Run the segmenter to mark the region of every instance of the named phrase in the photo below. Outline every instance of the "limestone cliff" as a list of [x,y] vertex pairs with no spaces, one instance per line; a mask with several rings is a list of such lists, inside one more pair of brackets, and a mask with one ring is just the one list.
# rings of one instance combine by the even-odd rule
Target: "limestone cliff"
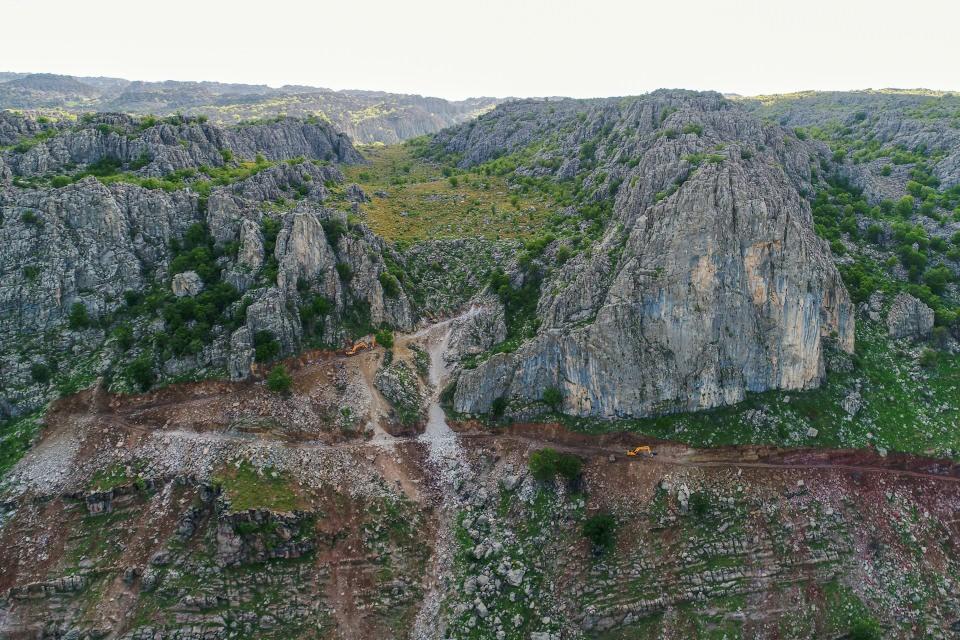
[[831,339],[842,349],[852,351],[854,323],[850,301],[824,242],[814,234],[809,206],[801,191],[810,192],[810,165],[817,162],[819,151],[776,126],[763,123],[715,94],[659,93],[623,102],[508,105],[468,128],[448,133],[444,142],[468,163],[484,161],[495,147],[521,148],[549,137],[529,166],[532,171],[552,166],[564,173],[564,162],[548,162],[552,157],[584,162],[584,146],[596,150],[582,183],[615,196],[612,219],[595,249],[558,270],[545,282],[537,313],[541,329],[514,353],[497,354],[460,376],[454,401],[457,412],[485,413],[500,396],[521,407],[536,402],[548,387],[560,388],[567,413],[606,417],[634,417],[674,411],[702,409],[737,402],[748,392],[816,387],[824,375],[824,350]]

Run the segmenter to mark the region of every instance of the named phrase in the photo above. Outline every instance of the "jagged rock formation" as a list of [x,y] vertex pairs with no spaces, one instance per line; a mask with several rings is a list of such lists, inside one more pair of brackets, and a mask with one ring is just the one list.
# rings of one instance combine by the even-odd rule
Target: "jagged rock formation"
[[[273,357],[296,352],[307,342],[337,345],[348,333],[365,332],[383,324],[406,330],[414,325],[414,312],[401,285],[386,295],[378,277],[387,269],[383,241],[333,207],[347,205],[340,194],[343,175],[330,162],[362,162],[347,138],[327,124],[290,119],[268,124],[226,129],[184,118],[159,123],[113,114],[98,115],[76,124],[42,123],[9,113],[0,115],[0,126],[14,146],[0,153],[7,181],[0,189],[0,241],[6,249],[0,256],[0,365],[8,412],[16,414],[38,405],[49,391],[30,371],[58,360],[65,350],[73,359],[62,363],[68,370],[102,348],[118,317],[131,316],[133,349],[120,360],[142,354],[166,375],[227,370],[234,378],[250,375],[258,332],[266,332],[280,344]],[[157,286],[177,297],[212,296],[198,305],[228,294],[227,304],[213,326],[199,327],[195,317],[186,318],[185,329],[210,337],[190,350],[151,352],[151,336],[164,334],[172,319],[161,307],[154,318],[127,309]],[[189,230],[198,225],[210,235],[206,265],[197,276],[196,258],[182,247]],[[103,373],[111,358],[106,356],[93,365],[93,372]],[[304,327],[301,308],[312,305],[309,326]],[[89,176],[106,167],[106,178]],[[69,317],[79,304],[83,316]],[[225,291],[215,286],[219,281],[232,288]],[[178,268],[177,255],[189,264]]]
[[810,192],[810,165],[819,161],[819,148],[805,144],[777,126],[766,125],[718,95],[657,92],[647,97],[617,102],[515,103],[502,107],[475,123],[439,135],[440,143],[468,165],[536,143],[541,148],[518,173],[573,175],[579,171],[569,165],[587,161],[583,148],[595,149],[594,165],[583,182],[599,196],[616,192],[612,221],[592,255],[571,262],[548,281],[536,313],[542,325],[537,336],[513,353],[495,355],[459,379],[453,407],[464,413],[487,412],[498,396],[523,405],[537,401],[547,387],[563,391],[565,412],[604,417],[642,416],[669,411],[700,409],[737,402],[749,391],[811,388],[822,380],[827,339],[832,335],[841,349],[853,350],[852,307],[825,243],[814,234],[809,206],[801,191]]
[[886,319],[889,335],[895,338],[922,338],[928,336],[934,327],[934,312],[921,301],[906,293],[901,293],[894,299]]
[[[325,123],[286,119],[268,124],[243,126],[225,129],[199,121],[175,117],[169,122],[154,123],[125,115],[106,113],[85,118],[79,126],[73,127],[66,120],[47,124],[40,130],[51,137],[24,141],[30,146],[3,154],[5,163],[16,176],[29,177],[62,171],[66,168],[107,160],[138,166],[137,175],[160,178],[178,170],[225,166],[227,157],[252,159],[259,154],[271,161],[295,158],[299,156],[337,162],[359,162],[363,160],[344,135]],[[32,130],[32,126],[18,122],[27,118],[8,112],[0,112],[0,120],[7,121],[7,128],[23,134]]]
[[[846,92],[810,92],[745,100],[744,104],[764,116],[789,127],[830,126],[848,127],[853,133],[863,129],[864,138],[876,144],[911,151],[919,149],[940,155],[933,164],[933,171],[943,186],[948,187],[960,183],[960,132],[955,125],[956,114],[960,108],[960,95],[940,92],[882,90]],[[889,163],[887,159],[850,167],[850,177],[874,201],[901,196],[910,173],[907,167],[895,167],[895,173],[888,176],[882,174],[882,168]]]
[[284,115],[302,117],[319,115],[355,140],[363,143],[380,142],[388,144],[437,131],[445,127],[468,120],[496,105],[500,101],[494,98],[472,98],[460,101],[449,101],[436,98],[371,91],[334,91],[322,88],[301,86],[269,87],[262,85],[229,84],[213,82],[147,82],[108,78],[79,78],[49,74],[11,74],[0,78],[0,109],[63,109],[76,112],[113,111],[136,114],[170,115],[176,113],[203,115],[220,124],[229,124]]

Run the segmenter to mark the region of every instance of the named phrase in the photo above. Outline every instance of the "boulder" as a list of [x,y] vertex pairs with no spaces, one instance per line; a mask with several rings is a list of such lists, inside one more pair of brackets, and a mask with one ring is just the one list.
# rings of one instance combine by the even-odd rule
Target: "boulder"
[[901,292],[895,298],[887,315],[886,321],[889,335],[895,338],[923,338],[929,336],[934,326],[934,311],[918,299],[907,293]]
[[171,287],[173,294],[177,297],[197,296],[204,288],[204,283],[198,274],[193,271],[187,271],[173,275],[171,283]]

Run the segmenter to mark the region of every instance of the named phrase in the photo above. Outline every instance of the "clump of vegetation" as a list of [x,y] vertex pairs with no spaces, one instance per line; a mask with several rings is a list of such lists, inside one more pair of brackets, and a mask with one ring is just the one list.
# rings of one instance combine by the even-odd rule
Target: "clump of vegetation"
[[260,330],[255,332],[253,340],[255,352],[255,361],[261,363],[273,361],[279,356],[281,348],[281,344],[270,331]]
[[86,306],[81,302],[76,302],[71,305],[68,317],[68,325],[71,330],[82,330],[90,327],[91,321]]
[[582,527],[582,533],[591,543],[593,548],[596,553],[602,553],[612,548],[615,542],[616,519],[611,515],[606,513],[599,513],[587,518]]
[[36,413],[4,421],[0,421],[0,479],[4,476],[20,459],[31,447],[40,429],[42,422],[42,413]]
[[276,512],[290,512],[304,507],[304,502],[295,490],[294,482],[287,474],[270,467],[257,469],[248,461],[244,461],[237,466],[231,466],[224,469],[213,479],[220,488],[225,498],[230,502],[231,510],[236,512],[252,509],[265,509]]
[[561,390],[555,387],[548,387],[543,392],[541,399],[554,412],[558,411],[563,401],[563,394]]
[[698,491],[690,494],[689,499],[689,511],[698,519],[706,519],[710,514],[713,507],[713,501],[711,495],[705,491]]
[[276,393],[284,394],[289,392],[292,386],[292,379],[283,364],[278,364],[270,371],[267,377],[267,385],[270,390]]
[[391,349],[394,344],[394,333],[388,328],[383,328],[376,332],[375,337],[376,343],[387,349]]
[[141,356],[130,363],[127,367],[127,375],[143,392],[151,387],[155,381],[155,376],[152,363],[147,356]]
[[44,363],[34,363],[31,367],[30,371],[31,379],[38,384],[46,384],[50,381],[52,374],[50,367]]
[[541,481],[551,481],[558,475],[569,481],[574,481],[579,477],[582,469],[582,461],[575,455],[558,452],[551,448],[544,448],[531,454],[528,462],[528,466],[533,477]]

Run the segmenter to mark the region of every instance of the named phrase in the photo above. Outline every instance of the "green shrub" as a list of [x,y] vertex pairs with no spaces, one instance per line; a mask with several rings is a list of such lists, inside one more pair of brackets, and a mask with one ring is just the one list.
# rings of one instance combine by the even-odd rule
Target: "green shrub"
[[62,175],[57,175],[52,177],[50,181],[50,185],[54,188],[61,188],[66,186],[72,183],[73,181],[70,176]]
[[896,213],[904,218],[909,217],[913,213],[915,201],[913,197],[909,195],[905,195],[896,203]]
[[582,529],[582,533],[591,543],[594,549],[601,552],[605,551],[613,547],[615,540],[615,535],[616,521],[612,515],[603,513],[599,513],[588,518],[584,523]]
[[255,362],[268,362],[274,360],[279,355],[281,347],[280,343],[271,332],[262,330],[254,333]]
[[694,134],[698,136],[702,135],[703,129],[702,125],[695,123],[689,123],[683,127],[682,132],[685,134]]
[[703,519],[709,514],[712,507],[712,499],[709,493],[702,491],[693,492],[689,497],[689,504],[690,512],[698,518]]
[[575,480],[580,474],[582,467],[582,461],[574,455],[561,453],[551,448],[544,448],[531,454],[527,465],[535,479],[542,481],[549,481],[554,479],[558,474],[570,481]]
[[23,212],[20,217],[21,222],[25,224],[37,224],[39,220],[36,214],[32,211],[27,210]]
[[127,369],[127,374],[139,387],[143,392],[151,387],[155,379],[152,364],[147,356],[142,356],[131,362]]
[[943,264],[930,268],[925,271],[922,277],[924,283],[937,295],[943,295],[947,286],[954,278],[953,271]]
[[345,223],[340,218],[329,218],[320,222],[329,243],[333,246],[337,246],[339,239],[347,233],[348,229]]
[[395,298],[400,295],[401,289],[399,281],[396,276],[384,270],[379,276],[378,279],[386,297]]
[[50,367],[43,363],[36,363],[31,366],[30,375],[34,382],[41,384],[47,384],[51,378],[52,374]]
[[376,332],[375,337],[376,343],[387,349],[393,348],[394,342],[394,334],[390,329],[384,328]]
[[502,396],[495,398],[492,403],[490,412],[493,417],[498,418],[502,417],[505,412],[508,405],[508,402],[506,398]]
[[123,351],[129,350],[131,346],[133,346],[134,339],[132,329],[129,324],[121,324],[113,330],[112,334],[119,348]]
[[74,302],[70,308],[68,316],[68,325],[70,329],[77,330],[88,328],[90,325],[90,319],[86,306],[81,302]]
[[541,398],[543,402],[555,411],[559,409],[563,401],[563,395],[559,388],[549,387],[543,391]]
[[847,637],[851,640],[880,640],[883,636],[879,625],[874,619],[862,619],[853,624]]
[[448,180],[451,187],[455,188],[458,187],[459,182],[457,177],[455,176],[450,176]]
[[921,354],[919,359],[919,363],[923,368],[932,369],[936,367],[939,361],[939,353],[933,349],[925,348]]
[[270,371],[267,378],[267,385],[270,390],[277,393],[288,393],[292,385],[292,379],[283,364],[279,364]]
[[336,264],[336,270],[341,280],[346,282],[352,279],[352,270],[349,264],[344,262],[340,262]]

